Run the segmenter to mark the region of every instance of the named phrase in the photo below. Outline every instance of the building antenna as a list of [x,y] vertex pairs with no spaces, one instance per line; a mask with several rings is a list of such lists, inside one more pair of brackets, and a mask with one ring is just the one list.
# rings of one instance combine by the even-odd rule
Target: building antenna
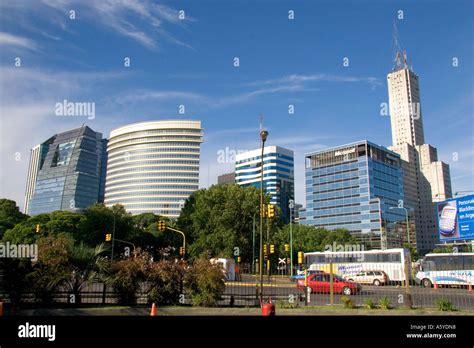
[[398,30],[395,20],[393,22],[393,34],[392,34],[394,49],[396,53],[395,56],[394,62],[393,71],[397,70],[401,68],[401,53],[400,55],[401,47],[400,49]]

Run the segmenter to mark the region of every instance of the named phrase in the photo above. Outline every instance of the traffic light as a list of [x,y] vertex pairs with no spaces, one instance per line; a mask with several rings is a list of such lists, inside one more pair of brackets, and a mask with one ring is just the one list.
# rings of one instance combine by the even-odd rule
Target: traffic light
[[263,248],[264,246],[264,255],[267,255],[267,244],[264,244]]
[[275,209],[274,205],[270,204],[266,207],[268,207],[268,216],[269,218],[273,218],[275,215]]
[[270,254],[273,254],[275,251],[275,246],[274,245],[270,245]]
[[304,254],[301,250],[299,253],[298,251],[298,264],[303,264],[303,260]]
[[284,246],[284,250],[285,252],[289,252],[290,250],[290,245],[289,244],[285,244]]
[[241,258],[239,255],[237,258],[237,262],[240,263],[241,262]]
[[112,234],[106,234],[105,237],[105,241],[111,241],[112,237]]
[[185,247],[180,247],[179,252],[180,255],[183,256],[185,255]]
[[267,205],[263,204],[261,207],[261,209],[260,213],[262,217],[266,217],[267,215]]
[[40,231],[40,226],[38,223],[36,226],[36,233],[39,233]]
[[160,220],[159,222],[158,220],[158,231],[165,231],[166,227],[166,225],[165,221]]

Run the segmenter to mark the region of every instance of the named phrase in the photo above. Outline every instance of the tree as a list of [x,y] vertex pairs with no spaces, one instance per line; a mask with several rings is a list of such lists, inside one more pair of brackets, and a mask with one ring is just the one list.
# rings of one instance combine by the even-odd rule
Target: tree
[[79,237],[80,228],[86,218],[83,214],[74,212],[66,211],[54,211],[49,214],[49,220],[46,224],[45,228],[47,229],[49,235],[53,235],[56,236],[62,233],[66,233],[75,239]]
[[13,228],[17,224],[27,219],[28,216],[20,212],[19,208],[16,204],[16,202],[8,199],[0,199],[0,239],[2,239],[4,233],[9,229]]
[[112,233],[115,220],[115,238],[120,239],[127,240],[131,233],[132,229],[132,218],[131,214],[126,212],[123,206],[117,204],[110,208],[106,207],[104,204],[98,203],[87,208],[83,213],[85,217],[81,224],[78,232],[75,238],[78,241],[82,241],[88,245],[94,247],[103,242],[107,233]]
[[[48,231],[47,224],[50,220],[49,214],[40,214],[29,218],[17,224],[11,229],[7,230],[3,236],[3,242],[9,242],[13,244],[32,244],[36,242],[39,238],[44,237],[48,235]],[[41,226],[40,227],[40,232],[36,232],[37,225]]]
[[[186,234],[190,252],[192,259],[207,252],[212,256],[232,257],[237,247],[243,257],[251,256],[252,238],[252,225],[254,216],[258,219],[260,200],[260,191],[253,187],[244,188],[238,185],[216,185],[206,189],[198,190],[191,195],[186,202],[179,218],[177,224]],[[270,197],[266,197],[267,203]]]
[[27,278],[31,283],[33,292],[37,301],[44,303],[51,303],[53,300],[53,294],[69,275],[69,266],[68,249],[70,249],[73,243],[73,239],[66,234],[61,234],[57,236],[52,236],[42,237],[38,239],[38,259],[35,265],[32,273],[28,274]]
[[[301,251],[305,252],[320,251],[324,251],[333,246],[333,243],[340,244],[356,244],[356,240],[350,233],[350,232],[344,229],[328,230],[307,225],[292,225],[293,233],[293,257],[297,257],[297,252]],[[277,232],[274,238],[274,241],[281,253],[283,254],[283,246],[290,243],[290,225],[286,225]]]
[[67,272],[64,273],[64,279],[60,283],[66,290],[70,294],[74,295],[75,303],[80,304],[81,302],[81,291],[85,285],[98,280],[100,275],[107,267],[107,261],[104,255],[104,244],[100,244],[93,248],[89,247],[82,242],[78,244],[70,244],[68,250],[68,263]]

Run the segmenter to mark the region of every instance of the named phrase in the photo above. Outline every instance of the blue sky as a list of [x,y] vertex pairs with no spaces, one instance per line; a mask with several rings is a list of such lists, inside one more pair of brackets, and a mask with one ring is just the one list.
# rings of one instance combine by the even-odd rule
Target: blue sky
[[[397,24],[400,47],[407,50],[409,63],[420,77],[421,99],[426,141],[438,148],[439,159],[450,163],[453,191],[474,190],[474,153],[473,32],[473,1],[297,1],[220,1],[214,0],[188,1],[48,0],[41,1],[3,0],[0,5],[0,84],[1,88],[0,195],[23,203],[30,148],[55,133],[85,124],[108,137],[110,130],[123,124],[156,119],[201,119],[205,132],[203,145],[200,184],[205,187],[216,182],[218,175],[232,170],[231,156],[227,164],[218,162],[219,151],[241,151],[258,147],[259,114],[263,114],[265,127],[270,131],[269,144],[284,146],[295,151],[297,201],[304,204],[304,153],[335,145],[366,139],[387,146],[391,144],[390,119],[380,115],[380,104],[388,101],[386,79],[394,58],[393,23]],[[96,118],[90,121],[85,117],[59,117],[54,114],[54,105],[64,99],[77,102],[95,102]],[[131,67],[124,67],[124,57],[130,57]],[[21,67],[14,67],[16,57],[21,58]],[[288,10],[294,10],[294,20],[288,19]],[[240,58],[240,67],[234,67],[234,57]],[[289,104],[294,105],[295,114],[288,114]],[[179,114],[179,105],[185,105],[185,114]],[[454,57],[458,59],[458,68],[451,65]],[[179,10],[184,10],[185,19],[179,19]],[[349,66],[343,67],[344,57],[349,58]],[[70,19],[70,10],[75,11],[75,19]],[[403,19],[398,19],[399,10],[403,11]]]

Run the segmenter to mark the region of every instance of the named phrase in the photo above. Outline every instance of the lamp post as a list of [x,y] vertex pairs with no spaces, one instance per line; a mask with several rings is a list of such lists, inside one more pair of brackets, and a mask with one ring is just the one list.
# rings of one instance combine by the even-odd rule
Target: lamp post
[[114,246],[115,236],[116,222],[115,211],[113,211],[113,229],[112,236],[111,257],[111,261],[113,261],[114,255]]
[[294,200],[290,199],[289,201],[290,217],[290,275],[293,276],[293,242],[292,223],[292,213],[294,206]]
[[407,233],[407,240],[409,245],[411,244],[410,239],[409,221],[408,214],[408,210],[404,207],[390,207],[389,210],[396,209],[403,209],[405,212],[406,217]]
[[260,189],[260,251],[259,262],[260,284],[260,297],[263,301],[263,204],[264,200],[263,187],[264,167],[263,169],[264,161],[264,152],[265,142],[268,136],[268,132],[264,130],[261,130],[260,133],[261,142],[262,146],[261,151],[261,166]]
[[256,274],[255,273],[255,222],[256,212],[253,216],[252,237],[253,235],[252,241],[253,239],[252,248],[252,273]]

